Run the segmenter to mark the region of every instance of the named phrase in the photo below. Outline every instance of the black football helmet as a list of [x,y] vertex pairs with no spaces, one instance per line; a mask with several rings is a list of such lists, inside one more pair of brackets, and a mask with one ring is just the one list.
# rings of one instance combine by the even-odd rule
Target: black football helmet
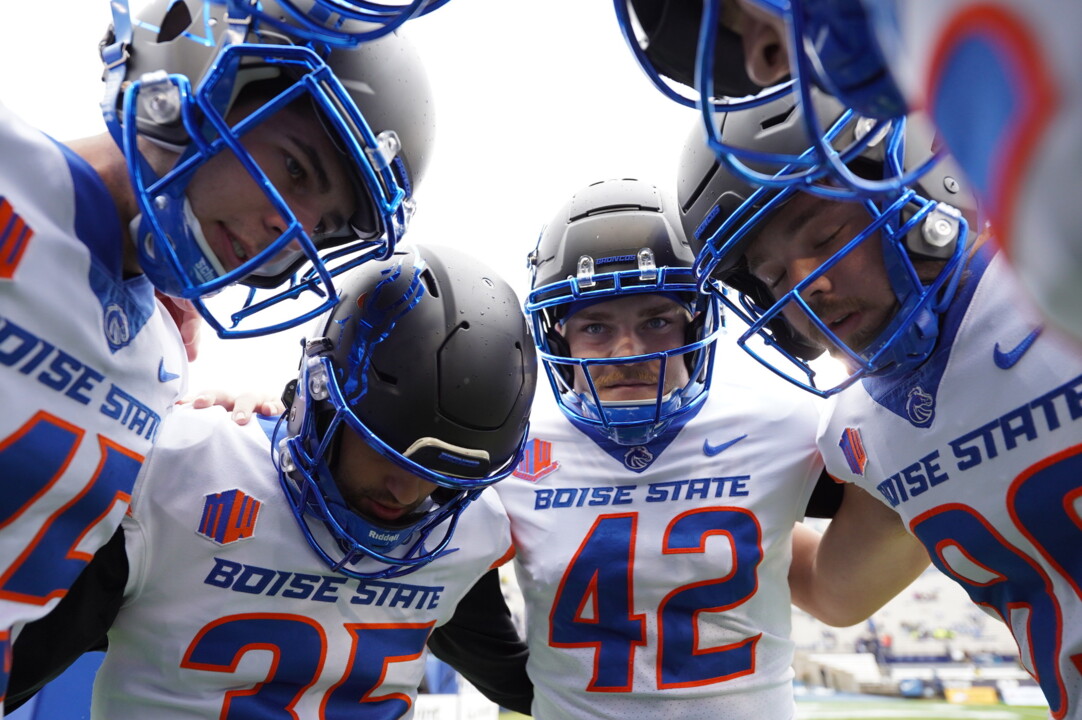
[[[322,325],[321,335],[307,342],[298,380],[286,391],[287,412],[274,440],[281,482],[307,540],[332,569],[357,578],[395,577],[435,560],[446,549],[462,511],[489,485],[509,475],[516,467],[525,437],[536,380],[536,360],[528,327],[513,290],[490,269],[462,252],[442,247],[415,247],[396,251],[389,260],[363,264],[341,278],[341,301]],[[334,479],[338,437],[343,432],[355,432],[374,450],[424,480],[439,486],[422,509],[392,527],[357,513],[345,503]]]

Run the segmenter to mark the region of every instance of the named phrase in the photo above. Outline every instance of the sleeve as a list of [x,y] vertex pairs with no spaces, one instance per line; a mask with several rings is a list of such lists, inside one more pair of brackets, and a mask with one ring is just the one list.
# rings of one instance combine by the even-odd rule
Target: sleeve
[[6,712],[12,711],[27,701],[49,682],[60,675],[85,652],[106,649],[108,632],[122,604],[128,571],[123,530],[119,527],[109,542],[100,549],[56,607],[46,616],[22,628],[13,646],[11,672],[4,707]]
[[837,481],[824,470],[817,481],[805,510],[805,517],[816,518],[832,518],[840,507],[844,490],[844,484]]
[[480,578],[459,603],[451,620],[434,630],[428,641],[429,650],[438,658],[449,664],[488,698],[502,707],[527,715],[531,714],[533,688],[526,672],[527,644],[519,637],[500,587],[498,571],[493,569]]

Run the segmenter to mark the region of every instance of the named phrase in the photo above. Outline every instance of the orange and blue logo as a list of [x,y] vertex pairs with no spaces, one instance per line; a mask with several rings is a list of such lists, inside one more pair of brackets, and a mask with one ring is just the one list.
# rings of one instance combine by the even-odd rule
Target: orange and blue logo
[[863,443],[860,430],[856,428],[846,428],[843,432],[839,445],[846,459],[851,471],[856,475],[863,476],[868,458]]
[[15,272],[34,234],[33,230],[27,225],[23,218],[14,212],[14,208],[7,199],[0,197],[0,279],[12,279]]
[[206,496],[198,531],[199,534],[219,544],[223,545],[253,536],[256,522],[262,503],[258,500],[237,489]]
[[516,469],[512,474],[516,477],[532,482],[536,482],[541,478],[559,468],[559,463],[552,459],[552,443],[535,438],[525,446],[522,459]]

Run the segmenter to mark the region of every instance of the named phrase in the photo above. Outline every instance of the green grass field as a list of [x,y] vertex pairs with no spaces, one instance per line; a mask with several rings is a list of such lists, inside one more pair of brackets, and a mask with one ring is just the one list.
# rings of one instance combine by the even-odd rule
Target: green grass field
[[[1014,707],[1003,705],[973,705],[951,704],[940,701],[905,700],[825,702],[803,701],[797,703],[797,720],[1024,720],[1048,720],[1048,709],[1040,708]],[[513,713],[500,714],[500,720],[523,720],[526,716]]]
[[797,702],[797,716],[798,720],[874,720],[878,719],[893,720],[1048,720],[1048,709],[998,705],[974,705],[952,704],[941,701],[909,700],[893,700],[871,701],[821,702]]

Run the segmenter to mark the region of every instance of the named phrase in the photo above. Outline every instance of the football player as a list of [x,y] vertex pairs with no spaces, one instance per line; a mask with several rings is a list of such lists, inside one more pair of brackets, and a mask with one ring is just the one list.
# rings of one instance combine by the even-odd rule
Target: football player
[[[847,162],[869,144],[882,141],[887,144],[903,142],[904,129],[898,119],[906,107],[880,63],[848,64],[842,72],[818,62],[841,51],[832,45],[817,53],[800,39],[814,30],[800,23],[806,13],[788,10],[790,3],[779,0],[614,0],[617,18],[635,58],[654,84],[667,96],[700,112],[706,132],[705,140],[728,170],[752,182],[775,188],[797,185],[830,197],[855,197],[895,190],[913,180],[936,163],[942,151],[930,152],[905,171],[885,165],[881,176],[869,177],[851,172]],[[821,126],[815,113],[803,115],[807,126],[807,143],[783,152],[762,150],[734,136],[720,137],[719,116],[752,109],[787,95],[802,103],[809,103],[812,89],[826,87],[832,92],[845,93],[853,108]],[[849,13],[823,12],[821,6],[847,5],[830,1],[814,3],[820,23],[813,38],[827,37],[854,54],[870,43],[864,34],[849,33],[850,26],[867,22],[862,8],[856,20]]]
[[[1017,640],[1023,664],[1039,682],[1055,718],[1082,718],[1082,634],[1081,568],[1078,562],[1081,428],[1078,400],[1082,382],[1082,358],[1060,338],[1041,331],[1041,318],[1019,302],[1016,279],[986,234],[973,230],[975,203],[968,184],[948,157],[903,193],[864,201],[829,200],[792,188],[778,192],[755,187],[724,169],[703,146],[701,129],[695,127],[681,159],[678,189],[684,224],[698,249],[707,285],[751,324],[739,342],[783,377],[829,399],[819,430],[819,447],[830,475],[866,490],[902,518],[911,535],[923,543],[936,566],[966,589],[973,601],[1007,624]],[[799,109],[788,100],[773,106],[725,117],[723,129],[765,147],[794,147],[804,141]],[[807,362],[827,351],[847,367],[847,378],[830,387],[818,381]],[[883,162],[907,162],[873,146],[852,162],[852,171],[874,175]],[[909,122],[905,144],[916,156],[935,142],[931,130]],[[841,108],[827,99],[818,106],[826,121]],[[740,291],[737,301],[727,297],[719,280]]]
[[424,670],[424,645],[435,627],[448,621],[467,589],[510,556],[510,526],[497,496],[486,488],[516,469],[537,376],[528,327],[512,289],[492,271],[459,251],[435,247],[398,250],[389,260],[363,264],[340,278],[341,303],[321,323],[321,333],[305,344],[299,377],[285,391],[286,414],[238,426],[220,409],[179,408],[167,417],[135,483],[130,510],[113,540],[98,553],[70,596],[48,617],[27,627],[15,643],[11,701],[21,702],[44,680],[87,649],[109,645],[95,684],[93,715],[112,718],[323,716],[398,717],[409,712]]
[[[1076,239],[1082,211],[1074,193],[1079,177],[1077,158],[1082,157],[1082,80],[1076,71],[1082,64],[1077,34],[1082,28],[1082,8],[1076,3],[1047,4],[1030,0],[949,0],[932,4],[909,0],[710,0],[706,5],[665,0],[615,0],[626,33],[649,75],[670,95],[680,97],[661,77],[697,87],[709,123],[707,139],[723,156],[733,148],[716,137],[713,96],[752,94],[792,79],[802,99],[815,87],[833,94],[861,118],[893,119],[894,128],[910,108],[928,112],[996,230],[996,237],[1017,272],[1028,295],[1054,325],[1082,339],[1082,245]],[[772,179],[749,177],[775,186],[801,174],[812,174],[831,158],[828,139],[793,167]],[[844,163],[834,162],[833,179],[873,193],[880,183],[841,171]],[[712,32],[700,33],[700,23],[708,15],[717,18]],[[806,113],[813,136],[828,129]],[[741,144],[734,156],[758,158],[751,147]],[[642,23],[645,48],[639,43],[631,16]],[[703,59],[711,46],[718,57],[712,69]],[[925,167],[919,164],[903,178],[910,183]],[[696,84],[695,66],[703,66]]]
[[[63,596],[95,550],[109,539],[125,511],[135,476],[170,407],[185,389],[186,352],[174,324],[155,301],[155,288],[193,303],[223,336],[243,336],[292,326],[336,298],[329,271],[316,255],[343,242],[343,263],[385,252],[406,225],[412,185],[421,175],[432,129],[426,82],[415,52],[397,37],[323,55],[283,34],[226,19],[221,5],[161,1],[152,4],[134,21],[126,15],[127,2],[113,2],[117,22],[105,46],[108,88],[103,108],[110,133],[66,143],[56,142],[0,107],[0,390],[9,401],[0,423],[0,474],[4,479],[0,516],[0,699],[6,682],[9,643],[20,624],[43,615]],[[259,323],[260,310],[277,305],[267,296],[216,316],[202,299],[237,281],[269,293],[283,283],[278,299],[313,297],[297,315]]]
[[[533,715],[540,718],[708,717],[790,719],[793,715],[790,578],[794,578],[793,601],[826,620],[843,625],[861,621],[928,565],[924,550],[880,558],[901,569],[897,577],[855,555],[848,539],[844,572],[856,572],[862,588],[814,585],[809,571],[817,536],[806,528],[794,539],[794,525],[808,511],[829,515],[837,503],[832,482],[811,502],[823,468],[813,443],[817,413],[808,400],[725,346],[718,299],[697,292],[691,267],[694,256],[680,228],[675,204],[648,182],[626,179],[596,183],[577,192],[548,222],[529,260],[533,278],[526,306],[552,392],[538,397],[524,461],[497,489],[511,519],[516,571],[526,604],[529,677],[534,683]],[[838,530],[864,528],[869,549],[883,536],[905,532],[875,500],[859,491],[843,499]],[[823,578],[836,570],[823,555]],[[803,569],[789,572],[793,552]]]

